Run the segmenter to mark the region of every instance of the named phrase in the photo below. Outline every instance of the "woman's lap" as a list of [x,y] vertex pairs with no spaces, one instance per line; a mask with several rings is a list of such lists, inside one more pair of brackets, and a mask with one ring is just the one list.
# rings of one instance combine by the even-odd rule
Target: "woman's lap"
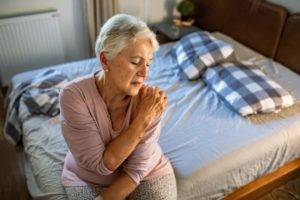
[[159,177],[149,180],[139,183],[141,184],[136,188],[136,190],[131,193],[128,197],[127,199],[130,200],[176,200],[177,198],[177,193],[176,180],[174,174],[172,174],[174,173]]
[[66,192],[69,200],[94,200],[100,193],[104,188],[99,187],[83,186],[73,186],[71,187],[65,187]]
[[[177,192],[176,181],[174,174],[170,174],[145,181],[142,181],[135,191],[134,191],[126,198],[129,200],[176,200],[177,196]],[[85,200],[93,200],[97,196],[105,189],[100,187],[99,187],[82,186],[78,187],[66,187],[66,191],[69,199],[72,200],[82,199]]]

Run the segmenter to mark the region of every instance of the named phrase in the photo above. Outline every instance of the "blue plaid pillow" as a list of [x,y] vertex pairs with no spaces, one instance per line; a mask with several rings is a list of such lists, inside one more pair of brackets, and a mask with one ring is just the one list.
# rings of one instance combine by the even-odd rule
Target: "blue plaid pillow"
[[182,69],[188,77],[191,80],[199,78],[203,74],[207,67],[214,65],[223,61],[230,56],[233,52],[233,47],[230,45],[222,41],[215,38],[208,32],[202,31],[198,31],[200,32],[195,32],[187,35],[182,38],[173,46],[171,51],[176,60],[178,64]]
[[278,84],[269,78],[257,67],[250,63],[225,63],[215,67],[209,68],[204,75],[204,80],[208,86],[216,92],[226,103],[228,105],[243,116],[252,114],[278,111],[282,108],[292,106],[294,103],[294,98]]

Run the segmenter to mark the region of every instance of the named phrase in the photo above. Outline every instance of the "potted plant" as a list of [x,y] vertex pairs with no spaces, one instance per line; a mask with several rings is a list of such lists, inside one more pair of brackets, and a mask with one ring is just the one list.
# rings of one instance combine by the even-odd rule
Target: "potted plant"
[[195,7],[193,3],[189,0],[182,0],[177,6],[176,8],[177,10],[181,15],[181,21],[188,21],[192,18],[193,18],[194,11]]

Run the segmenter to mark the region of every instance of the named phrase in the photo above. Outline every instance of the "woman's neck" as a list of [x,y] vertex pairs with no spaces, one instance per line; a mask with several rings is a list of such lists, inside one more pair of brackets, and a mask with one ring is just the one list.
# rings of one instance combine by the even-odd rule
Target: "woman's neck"
[[109,111],[114,111],[120,109],[122,109],[127,106],[130,100],[130,96],[118,90],[118,88],[107,78],[105,76],[102,71],[102,73],[97,77],[97,81],[96,81],[98,89],[102,98],[104,101]]

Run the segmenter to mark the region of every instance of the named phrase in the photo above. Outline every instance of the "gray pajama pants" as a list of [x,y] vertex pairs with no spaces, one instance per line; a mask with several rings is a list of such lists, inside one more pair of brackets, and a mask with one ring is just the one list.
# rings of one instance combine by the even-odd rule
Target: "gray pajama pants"
[[[174,173],[170,174],[145,181],[142,181],[139,185],[127,198],[129,200],[177,200],[177,192],[176,181]],[[87,186],[80,186],[76,187],[66,187],[66,192],[70,200],[94,200],[95,196],[96,198],[104,188],[99,188]]]

